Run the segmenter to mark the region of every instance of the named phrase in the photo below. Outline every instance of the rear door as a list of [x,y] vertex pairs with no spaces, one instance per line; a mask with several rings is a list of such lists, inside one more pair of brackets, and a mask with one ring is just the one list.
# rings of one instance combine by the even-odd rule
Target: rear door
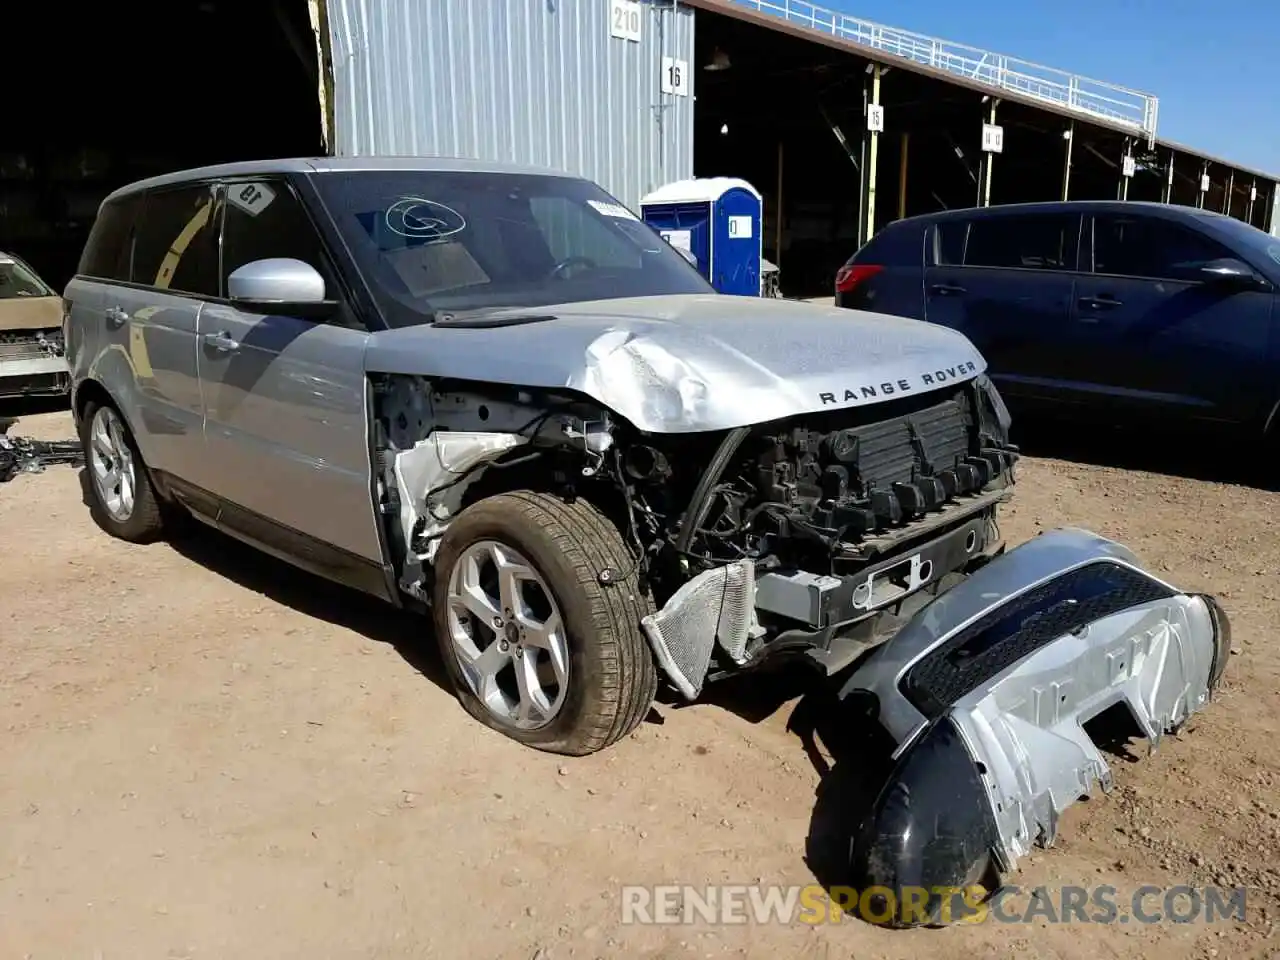
[[[368,336],[346,304],[333,320],[324,322],[287,315],[246,312],[224,301],[210,304],[201,315],[198,362],[205,401],[205,433],[210,491],[226,502],[220,522],[270,547],[273,541],[293,555],[322,564],[337,562],[309,552],[319,543],[364,561],[380,562],[382,556],[374,505],[363,354]],[[222,205],[221,282],[225,293],[227,276],[246,263],[265,258],[294,258],[311,264],[325,277],[327,298],[344,300],[332,264],[308,213],[286,179],[269,177],[227,182]]]
[[108,323],[103,307],[115,284],[130,282],[133,239],[136,217],[143,198],[135,194],[116,199],[102,206],[87,239],[76,273],[64,291],[66,353],[76,385],[92,373],[100,380],[113,374],[130,385],[126,393],[119,393],[120,388],[109,385],[107,389],[117,391],[116,401],[129,407],[124,412],[128,422],[134,422],[136,406],[131,370],[127,362],[127,330],[115,322]]
[[1083,352],[1090,357],[1089,376],[1080,378],[1079,391],[1103,398],[1116,409],[1138,414],[1181,415],[1210,420],[1243,421],[1264,415],[1258,409],[1276,395],[1267,364],[1274,295],[1268,291],[1232,290],[1203,283],[1198,270],[1212,259],[1241,256],[1222,242],[1182,222],[1137,211],[1094,214],[1087,223],[1085,265],[1091,272],[1081,277],[1071,319]]
[[1075,359],[1064,353],[1063,338],[1067,335],[1078,257],[1080,215],[1066,212],[1005,213],[984,212],[969,218],[939,220],[926,244],[925,319],[963,332],[987,358],[991,377],[1008,397],[1043,400],[1061,400],[1064,381],[1071,378]]
[[[217,236],[212,222],[213,186],[197,183],[151,191],[141,198],[135,219],[129,284],[105,287],[100,312],[111,350],[100,359],[115,369],[125,363],[129,372],[104,376],[103,382],[116,393],[149,468],[183,476],[200,469],[203,448],[202,405],[195,361],[197,319],[205,298],[217,295]],[[118,394],[122,390],[132,390],[132,398]]]

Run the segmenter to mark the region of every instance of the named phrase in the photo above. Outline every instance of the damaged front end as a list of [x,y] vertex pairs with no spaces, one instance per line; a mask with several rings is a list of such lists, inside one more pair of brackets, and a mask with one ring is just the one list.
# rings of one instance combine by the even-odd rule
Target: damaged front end
[[[504,388],[405,376],[374,379],[380,500],[400,562],[400,586],[412,596],[427,600],[437,545],[455,516],[476,500],[510,489],[537,489],[589,500],[608,515],[633,553],[629,564],[655,609],[640,625],[668,682],[689,701],[698,698],[705,683],[792,654],[834,674],[884,639],[901,617],[1000,553],[995,508],[1011,494],[1016,450],[1007,443],[1008,414],[988,379],[937,372],[941,386],[926,393],[718,431],[671,434],[647,432],[573,392]],[[630,571],[599,570],[601,584]]]
[[854,880],[865,888],[876,888],[889,904],[918,903],[913,911],[874,910],[899,926],[958,919],[952,898],[966,889],[964,903],[972,905],[975,886],[991,893],[1033,845],[1052,845],[1062,812],[1097,785],[1110,790],[1110,768],[1085,726],[1106,713],[1120,712],[1154,748],[1208,702],[1220,681],[1231,646],[1228,618],[1214,597],[1182,592],[1144,570],[1128,549],[1082,529],[1049,531],[1000,557],[930,603],[857,669],[840,694],[857,716],[878,720],[895,744],[893,770],[856,837],[852,852]]

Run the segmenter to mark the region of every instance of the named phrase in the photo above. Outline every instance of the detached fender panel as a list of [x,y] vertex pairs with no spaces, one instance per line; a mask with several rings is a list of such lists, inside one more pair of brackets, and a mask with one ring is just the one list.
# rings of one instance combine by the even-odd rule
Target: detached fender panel
[[1221,678],[1230,649],[1230,623],[1214,597],[1182,592],[1143,570],[1129,550],[1084,530],[1065,529],[1050,532],[1005,554],[926,607],[850,678],[841,696],[871,705],[896,744],[896,766],[856,840],[853,867],[861,882],[890,888],[902,903],[908,888],[963,887],[982,881],[990,871],[1009,872],[1033,844],[1052,845],[1061,813],[1097,785],[1110,789],[1110,768],[1083,725],[1115,705],[1124,708],[1153,748],[1209,701]]

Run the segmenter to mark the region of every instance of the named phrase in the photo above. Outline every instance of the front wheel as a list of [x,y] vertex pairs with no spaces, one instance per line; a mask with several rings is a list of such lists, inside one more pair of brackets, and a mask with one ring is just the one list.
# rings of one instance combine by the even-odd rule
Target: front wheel
[[[445,533],[436,556],[432,619],[444,661],[463,708],[482,722],[520,742],[548,752],[582,756],[603,749],[630,733],[646,715],[656,692],[657,670],[639,623],[652,609],[651,600],[638,586],[635,562],[614,525],[596,508],[580,498],[571,504],[546,493],[515,491],[479,501],[460,513]],[[602,584],[600,573],[607,569],[613,574]]]

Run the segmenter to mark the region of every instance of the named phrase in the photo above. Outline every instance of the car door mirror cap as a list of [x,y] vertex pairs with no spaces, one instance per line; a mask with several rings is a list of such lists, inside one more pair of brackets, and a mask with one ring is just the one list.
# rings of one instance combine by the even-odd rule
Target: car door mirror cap
[[336,308],[336,302],[325,298],[325,282],[321,274],[312,266],[304,261],[292,258],[267,258],[249,262],[239,267],[227,277],[227,291],[230,301],[237,309],[253,313],[290,315],[321,319],[330,315]]
[[1202,265],[1199,272],[1205,281],[1212,284],[1243,289],[1258,289],[1265,283],[1255,270],[1240,260],[1228,257],[1212,260]]

